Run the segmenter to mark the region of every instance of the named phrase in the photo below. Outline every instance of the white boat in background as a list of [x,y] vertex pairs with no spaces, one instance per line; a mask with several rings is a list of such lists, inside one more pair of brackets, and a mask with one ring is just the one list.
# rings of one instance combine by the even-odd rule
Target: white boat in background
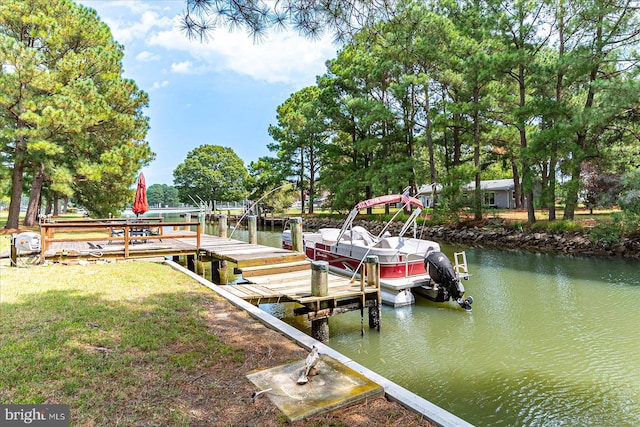
[[[438,302],[455,301],[466,310],[470,311],[473,298],[464,298],[465,289],[460,280],[469,278],[465,252],[454,253],[454,265],[441,250],[437,242],[417,238],[417,218],[423,210],[423,205],[418,199],[404,195],[393,194],[366,200],[357,204],[347,217],[341,228],[323,228],[315,232],[303,232],[303,246],[307,257],[311,260],[328,262],[331,271],[357,278],[360,267],[367,256],[377,256],[380,264],[380,282],[383,303],[396,307],[413,304],[415,300],[412,290],[429,299]],[[392,203],[415,207],[399,234],[395,236],[384,230],[377,236],[360,226],[354,226],[353,222],[360,210]],[[293,249],[291,230],[284,230],[282,237],[282,248]],[[404,236],[413,227],[413,238]]]

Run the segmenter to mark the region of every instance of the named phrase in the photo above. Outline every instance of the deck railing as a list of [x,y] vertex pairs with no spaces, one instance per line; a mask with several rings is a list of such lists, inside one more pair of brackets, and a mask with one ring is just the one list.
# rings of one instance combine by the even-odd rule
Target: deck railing
[[[165,237],[164,232],[164,227],[173,227],[173,231],[185,227],[188,231],[192,227],[196,227],[196,234],[175,232],[171,233],[171,238],[196,238],[196,254],[200,249],[201,222],[164,222],[162,218],[143,218],[139,220],[129,219],[99,219],[65,220],[50,222],[44,222],[40,223],[41,239],[41,261],[45,261],[45,255],[52,242],[102,242],[107,241],[109,245],[113,242],[124,242],[124,257],[129,258],[129,247],[131,243],[144,240],[145,241],[161,240]],[[56,233],[68,233],[89,232],[93,231],[107,231],[108,236],[83,236],[79,237],[73,236],[56,237]]]

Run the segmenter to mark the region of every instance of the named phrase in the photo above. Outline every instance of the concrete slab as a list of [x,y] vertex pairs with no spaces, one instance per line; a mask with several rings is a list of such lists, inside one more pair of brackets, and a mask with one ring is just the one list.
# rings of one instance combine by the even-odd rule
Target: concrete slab
[[327,355],[321,355],[316,368],[320,370],[316,376],[309,376],[309,382],[301,385],[296,382],[304,368],[304,360],[266,370],[249,373],[247,377],[257,388],[257,392],[264,390],[271,389],[257,397],[267,396],[288,418],[291,422],[303,419],[311,416],[346,407],[370,398],[384,396],[384,388],[376,383]]

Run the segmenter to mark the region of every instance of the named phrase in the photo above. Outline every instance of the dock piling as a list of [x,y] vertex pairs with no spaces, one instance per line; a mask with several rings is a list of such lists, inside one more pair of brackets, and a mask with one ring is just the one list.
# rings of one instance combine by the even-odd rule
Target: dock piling
[[[311,291],[313,296],[323,297],[328,295],[328,263],[325,261],[311,261]],[[329,337],[329,328],[328,317],[323,317],[319,319],[312,320],[312,337],[322,342],[328,341]]]
[[249,238],[249,243],[252,244],[257,244],[257,217],[253,215],[247,217],[248,222]]
[[[185,213],[184,216],[184,220],[186,223],[190,223],[191,221],[190,213]],[[184,229],[185,231],[189,231],[190,230],[190,226],[185,226]]]
[[219,232],[219,237],[224,238],[228,237],[227,236],[227,215],[221,213],[219,216],[218,222]]
[[[367,286],[371,287],[380,288],[380,265],[378,256],[366,256],[366,264]],[[380,331],[381,316],[380,307],[381,301],[378,299],[378,303],[369,307],[369,327],[378,331]]]
[[298,217],[290,218],[291,228],[292,250],[298,252],[304,252],[303,244],[302,227],[302,218]]
[[227,265],[227,261],[223,260],[212,260],[211,263],[211,272],[212,282],[219,285],[227,285],[228,283]]

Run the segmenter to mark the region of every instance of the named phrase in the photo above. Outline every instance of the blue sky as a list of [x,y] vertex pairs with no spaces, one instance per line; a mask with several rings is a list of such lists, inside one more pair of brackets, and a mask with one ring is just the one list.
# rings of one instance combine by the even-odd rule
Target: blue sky
[[317,76],[325,72],[325,61],[336,56],[337,46],[331,43],[330,36],[318,41],[308,40],[292,32],[276,31],[270,33],[266,39],[256,44],[246,32],[229,32],[224,29],[217,30],[208,42],[190,41],[178,27],[178,20],[185,7],[185,0],[76,0],[76,2],[96,10],[102,21],[108,24],[115,39],[125,47],[124,76],[133,79],[141,89],[149,94],[150,101],[145,113],[150,119],[150,129],[146,137],[157,158],[143,170],[147,184],[173,184],[173,169],[183,161],[190,150],[204,144],[210,144],[231,147],[246,165],[262,156],[274,155],[267,148],[270,138],[267,131],[269,124],[276,124],[276,108],[295,91],[314,84]]

